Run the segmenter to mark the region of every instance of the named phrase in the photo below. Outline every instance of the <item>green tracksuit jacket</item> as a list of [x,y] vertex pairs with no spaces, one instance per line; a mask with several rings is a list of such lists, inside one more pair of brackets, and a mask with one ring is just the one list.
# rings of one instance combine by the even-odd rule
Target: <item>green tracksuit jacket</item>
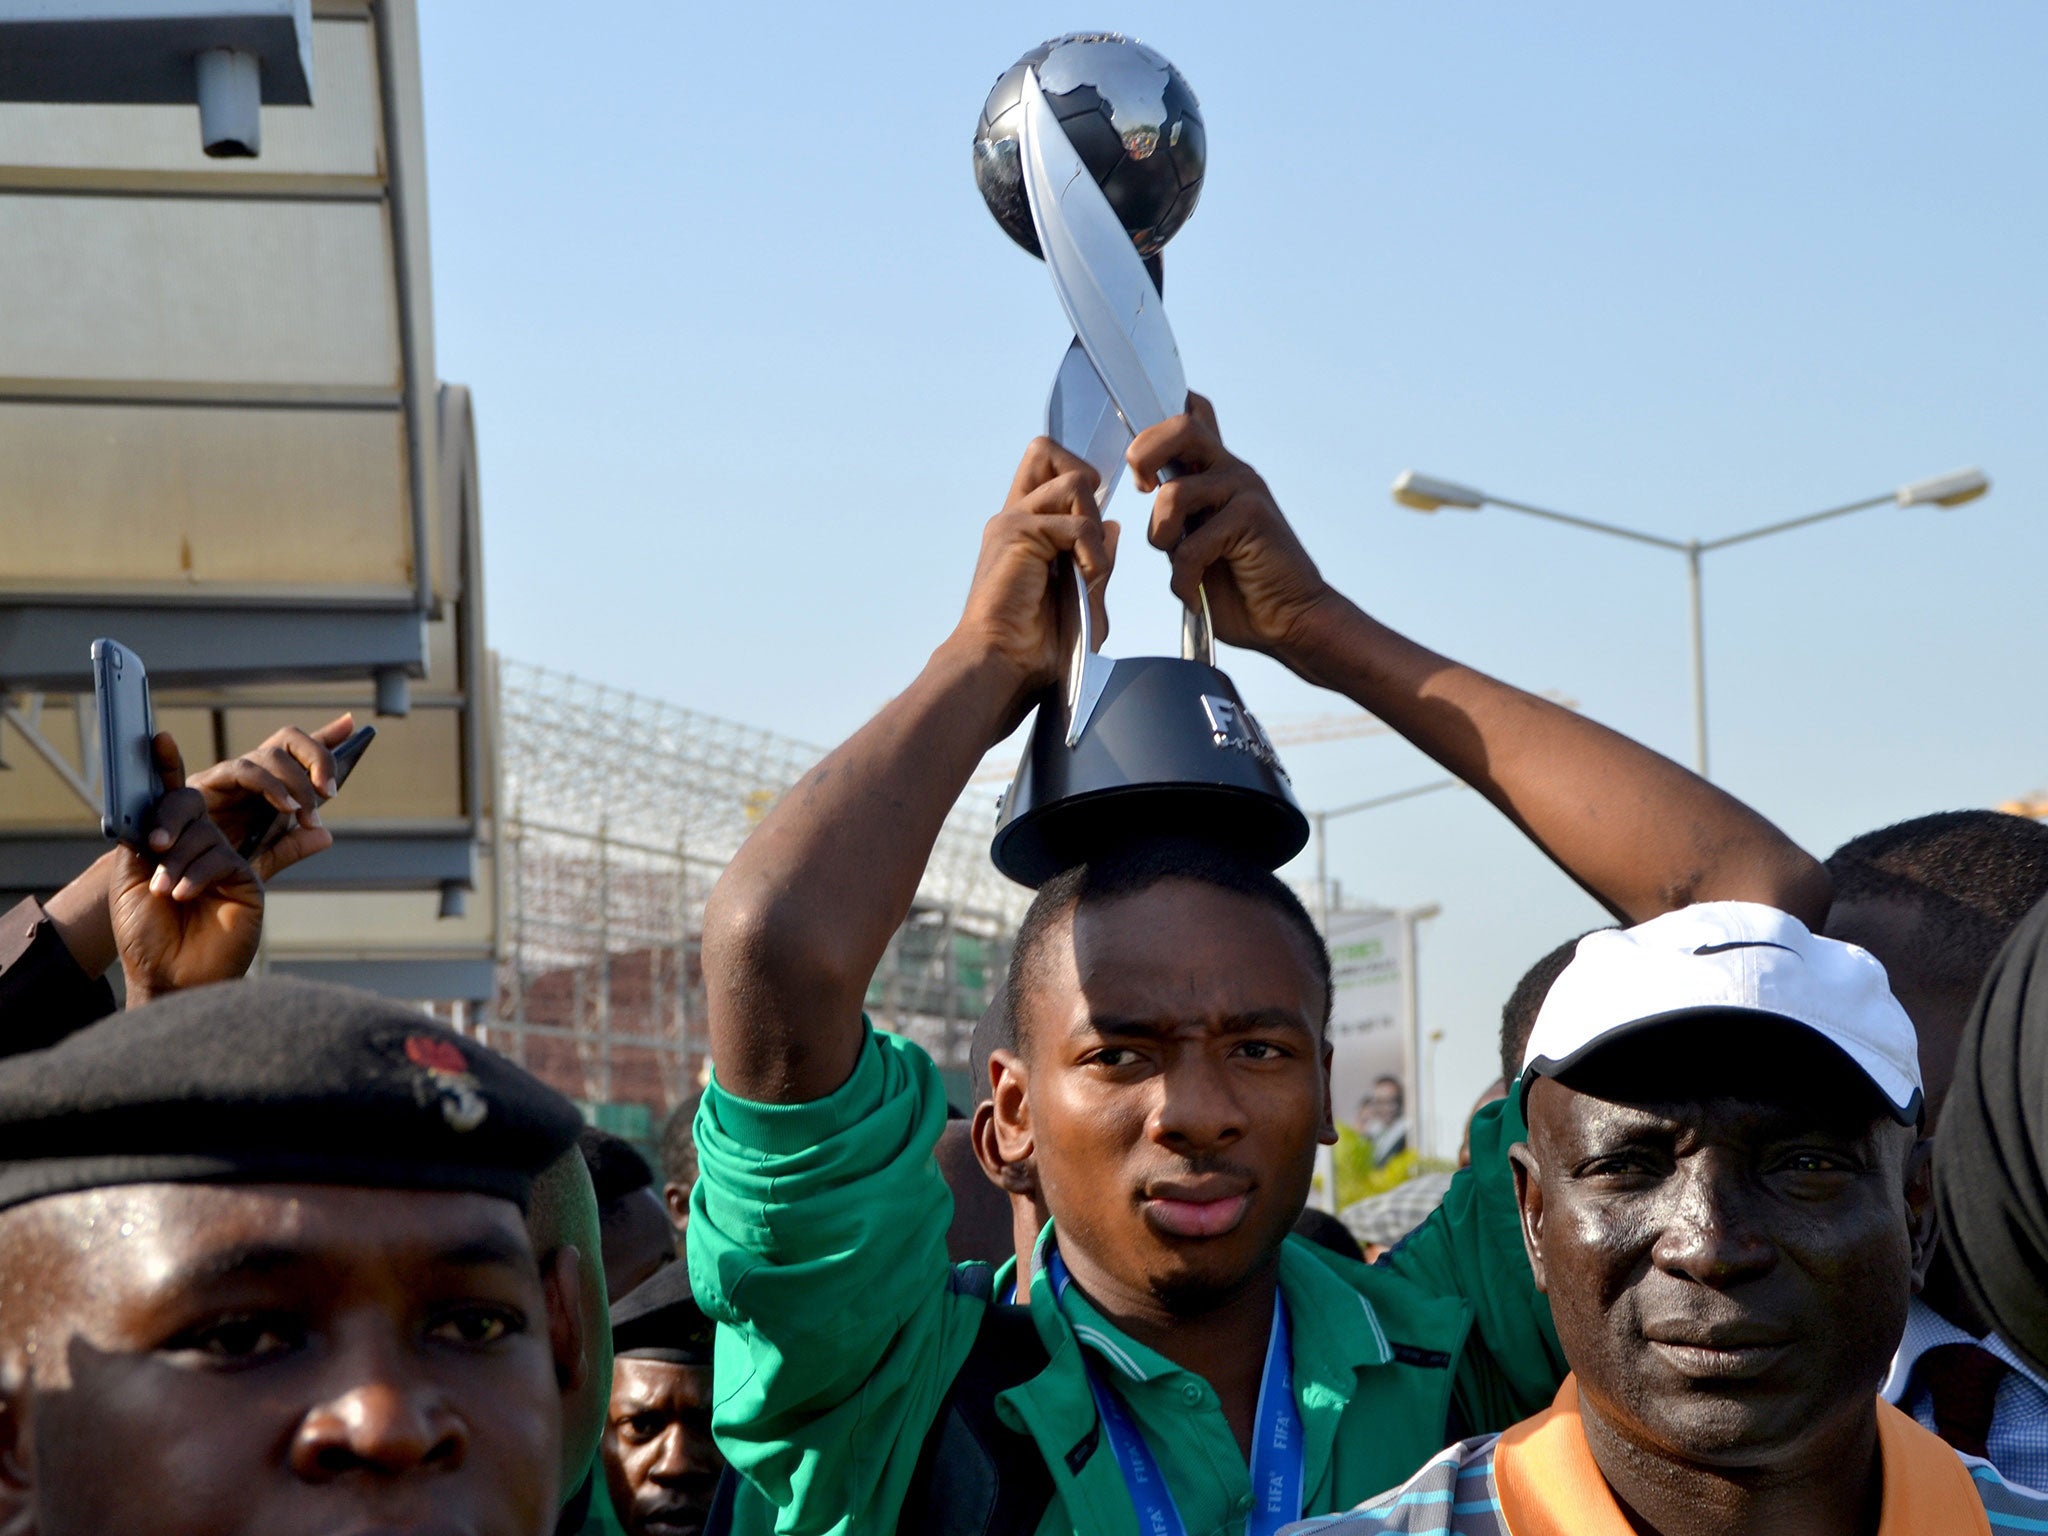
[[[756,1105],[711,1087],[695,1122],[701,1172],[693,1200],[687,1253],[699,1304],[716,1320],[714,1428],[727,1456],[751,1484],[738,1504],[739,1532],[892,1533],[923,1442],[978,1329],[986,1302],[951,1287],[944,1240],[953,1204],[932,1157],[946,1111],[937,1069],[915,1044],[871,1030],[850,1079],[828,1098],[801,1105]],[[1472,1126],[1473,1171],[1459,1176],[1440,1211],[1388,1260],[1368,1268],[1291,1238],[1282,1252],[1280,1283],[1290,1311],[1295,1389],[1305,1437],[1305,1515],[1341,1511],[1398,1483],[1441,1446],[1453,1402],[1467,1435],[1499,1429],[1547,1405],[1566,1369],[1522,1247],[1505,1149],[1525,1133],[1511,1102],[1484,1110]],[[1136,1536],[1137,1520],[1114,1458],[1101,1444],[1082,1351],[1123,1396],[1167,1478],[1188,1536],[1239,1536],[1252,1497],[1247,1465],[1210,1386],[1114,1328],[1074,1289],[1056,1306],[1049,1286],[1035,1285],[1030,1310],[1051,1359],[1042,1373],[998,1397],[998,1415],[1037,1441],[1057,1488],[1039,1535]]]

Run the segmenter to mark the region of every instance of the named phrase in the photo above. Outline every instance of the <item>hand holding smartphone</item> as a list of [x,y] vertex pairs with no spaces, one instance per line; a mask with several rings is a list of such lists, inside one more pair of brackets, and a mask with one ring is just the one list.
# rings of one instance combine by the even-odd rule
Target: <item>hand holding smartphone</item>
[[102,834],[142,852],[153,821],[155,806],[165,793],[152,750],[155,728],[147,673],[139,657],[116,641],[100,637],[91,646],[101,759]]
[[[353,769],[377,734],[375,727],[366,725],[357,729],[332,750],[335,791],[337,795]],[[248,834],[238,852],[245,861],[253,861],[287,834],[296,821],[295,813],[280,811]]]

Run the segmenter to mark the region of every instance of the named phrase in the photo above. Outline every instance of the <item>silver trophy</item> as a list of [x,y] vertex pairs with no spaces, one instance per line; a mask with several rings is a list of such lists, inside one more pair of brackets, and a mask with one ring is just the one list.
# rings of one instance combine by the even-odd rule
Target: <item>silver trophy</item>
[[[975,175],[991,211],[1012,238],[1042,257],[1075,335],[1053,379],[1046,434],[1091,464],[1100,475],[1098,506],[1110,500],[1134,435],[1185,409],[1186,381],[1160,295],[1160,251],[1196,206],[1205,167],[1206,139],[1197,101],[1176,69],[1156,51],[1116,33],[1077,33],[1040,45],[999,78],[983,111],[975,142]],[[1120,838],[1172,833],[1225,842],[1276,868],[1304,846],[1309,829],[1269,741],[1215,662],[1205,593],[1183,615],[1182,658],[1138,657],[1112,661],[1096,652],[1084,579],[1070,561],[1076,639],[1062,696],[1042,706],[1023,760],[1005,798],[991,854],[1003,872],[1031,886]]]

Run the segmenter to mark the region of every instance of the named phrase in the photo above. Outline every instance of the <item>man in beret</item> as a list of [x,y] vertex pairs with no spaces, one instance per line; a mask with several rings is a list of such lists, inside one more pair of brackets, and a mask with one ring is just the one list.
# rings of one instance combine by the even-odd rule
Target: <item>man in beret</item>
[[613,1306],[615,1362],[609,1414],[602,1452],[611,1507],[628,1536],[696,1536],[707,1528],[725,1463],[711,1435],[713,1324],[696,1305],[686,1264],[666,1265]]
[[521,1215],[535,1174],[573,1146],[575,1107],[509,1063],[404,1007],[350,990],[268,979],[196,989],[98,1023],[52,1048],[0,1063],[0,1525],[46,1536],[224,1536],[379,1530],[546,1536],[556,1519],[563,1391],[583,1360],[574,1256],[564,1251],[543,1271]]
[[1402,1487],[1306,1531],[1602,1536],[1941,1536],[2048,1528],[2048,1497],[2004,1482],[1989,1463],[1965,1457],[1877,1395],[1913,1295],[1923,1283],[1932,1235],[1929,1143],[1922,1138],[1923,1093],[1913,1027],[1868,952],[1812,934],[1796,918],[1753,904],[1720,901],[1584,938],[1538,1013],[1521,1081],[1530,1135],[1512,1150],[1526,1246],[1572,1371],[1548,1410],[1505,1431],[1452,1445]]

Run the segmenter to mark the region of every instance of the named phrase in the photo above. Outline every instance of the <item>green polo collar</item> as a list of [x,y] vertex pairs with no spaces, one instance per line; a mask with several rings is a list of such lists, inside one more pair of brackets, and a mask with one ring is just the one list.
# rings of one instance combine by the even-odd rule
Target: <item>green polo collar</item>
[[[1356,1371],[1391,1363],[1393,1351],[1371,1300],[1313,1254],[1305,1240],[1290,1236],[1280,1251],[1280,1287],[1288,1305],[1292,1339],[1291,1351],[1297,1398],[1314,1386],[1345,1402],[1354,1394]],[[1049,1284],[1033,1285],[1029,1304],[1043,1335],[1049,1326],[1085,1347],[1115,1375],[1134,1381],[1154,1381],[1183,1369],[1119,1329],[1075,1287],[1056,1305]],[[1036,1244],[1034,1271],[1042,1277],[1053,1228],[1049,1221]],[[1015,1275],[1014,1258],[997,1271],[994,1284],[999,1296]]]
[[[1280,1251],[1280,1287],[1289,1309],[1296,1382],[1314,1379],[1348,1384],[1354,1370],[1390,1363],[1393,1351],[1370,1300],[1314,1255],[1306,1240],[1290,1236]],[[1181,1368],[1117,1328],[1077,1289],[1070,1289],[1061,1306],[1072,1334],[1117,1371],[1132,1380],[1149,1381]],[[1034,1272],[1042,1276],[1053,1229],[1050,1221],[1040,1234],[1034,1253]],[[997,1270],[993,1283],[999,1296],[1015,1276],[1014,1257]],[[1030,1300],[1034,1314],[1039,1314],[1042,1291],[1050,1308],[1049,1287],[1034,1286]]]
[[[1171,1482],[1190,1476],[1204,1486],[1215,1477],[1178,1464],[1191,1454],[1220,1455],[1230,1436],[1218,1416],[1206,1452],[1194,1453],[1187,1439],[1191,1426],[1160,1422],[1161,1415],[1218,1413],[1213,1387],[1118,1329],[1075,1288],[1057,1305],[1048,1284],[1033,1285],[1029,1310],[1050,1359],[1042,1373],[998,1395],[997,1416],[1037,1440],[1077,1530],[1126,1530],[1130,1504],[1113,1457],[1098,1455],[1100,1428],[1086,1376],[1092,1366],[1106,1385],[1120,1388],[1146,1432],[1177,1437],[1154,1446]],[[1441,1423],[1448,1379],[1421,1392],[1400,1365],[1364,1281],[1402,1286],[1400,1279],[1344,1262],[1291,1235],[1281,1249],[1279,1281],[1290,1312],[1295,1397],[1303,1422],[1306,1487],[1331,1493],[1340,1429],[1363,1397],[1404,1415],[1425,1411]],[[1048,1224],[1036,1248],[1039,1274],[1053,1230]],[[1014,1275],[1014,1262],[997,1273],[998,1292]],[[1223,1480],[1240,1483],[1249,1474],[1240,1466]],[[1248,1483],[1234,1508],[1247,1508]],[[1380,1482],[1398,1480],[1399,1471],[1388,1471]]]

